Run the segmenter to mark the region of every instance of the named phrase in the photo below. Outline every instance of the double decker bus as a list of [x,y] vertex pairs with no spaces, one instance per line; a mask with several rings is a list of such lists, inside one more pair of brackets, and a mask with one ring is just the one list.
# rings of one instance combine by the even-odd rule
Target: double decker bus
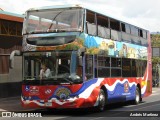
[[[103,111],[105,109],[105,105],[112,103],[129,101],[133,101],[133,103],[137,104],[141,101],[143,97],[149,96],[152,92],[152,79],[151,48],[150,33],[146,30],[113,18],[89,8],[78,5],[68,5],[64,6],[58,6],[46,7],[35,9],[31,9],[26,12],[23,27],[23,51],[22,49],[23,70],[22,91],[21,100],[23,107],[62,108],[79,108],[96,107],[98,111]],[[40,72],[43,63],[45,63],[51,75],[40,78]],[[16,54],[20,52],[14,51],[11,58]]]

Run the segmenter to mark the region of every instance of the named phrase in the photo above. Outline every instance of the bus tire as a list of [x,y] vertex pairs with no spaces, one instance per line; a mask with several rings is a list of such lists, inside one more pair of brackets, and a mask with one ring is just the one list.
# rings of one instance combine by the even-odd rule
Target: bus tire
[[99,98],[99,102],[97,107],[97,111],[100,112],[104,111],[105,109],[105,103],[106,105],[105,101],[106,103],[106,98],[105,93],[103,89],[100,89]]
[[135,97],[134,104],[136,104],[136,105],[140,103],[141,99],[140,90],[137,86],[135,93]]

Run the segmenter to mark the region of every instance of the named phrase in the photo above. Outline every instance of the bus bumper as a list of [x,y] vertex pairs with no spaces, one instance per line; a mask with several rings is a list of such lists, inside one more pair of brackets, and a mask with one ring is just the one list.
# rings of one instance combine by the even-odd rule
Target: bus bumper
[[63,100],[54,99],[50,100],[25,100],[22,98],[21,97],[21,102],[23,107],[28,108],[84,108],[96,106],[97,100],[95,99],[87,98],[89,99],[81,98],[75,98]]

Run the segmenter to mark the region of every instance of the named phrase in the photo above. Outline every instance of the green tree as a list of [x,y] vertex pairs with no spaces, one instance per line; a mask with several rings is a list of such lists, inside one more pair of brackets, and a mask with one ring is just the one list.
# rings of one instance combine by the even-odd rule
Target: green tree
[[151,35],[151,43],[152,47],[160,47],[160,34],[155,34]]
[[[152,47],[160,47],[160,34],[152,34],[151,37],[151,43]],[[153,70],[158,62],[159,64],[160,62],[160,57],[152,57],[152,58]]]

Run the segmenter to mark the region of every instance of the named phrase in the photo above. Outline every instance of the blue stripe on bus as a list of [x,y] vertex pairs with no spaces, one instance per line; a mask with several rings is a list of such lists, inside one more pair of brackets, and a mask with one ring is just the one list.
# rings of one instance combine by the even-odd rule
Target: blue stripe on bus
[[[116,88],[112,91],[107,90],[108,94],[108,98],[109,102],[117,102],[117,100],[120,101],[126,101],[135,99],[135,95],[136,85],[132,85],[131,88],[129,85],[129,91],[125,93],[124,90],[124,84],[119,83],[114,87]],[[125,95],[122,94],[126,94],[129,93],[131,94]]]
[[87,81],[84,83],[83,84],[81,88],[75,93],[74,93],[69,96],[74,96],[78,95],[84,91],[86,89],[93,84],[95,84],[96,83],[98,79],[94,78],[94,79]]

